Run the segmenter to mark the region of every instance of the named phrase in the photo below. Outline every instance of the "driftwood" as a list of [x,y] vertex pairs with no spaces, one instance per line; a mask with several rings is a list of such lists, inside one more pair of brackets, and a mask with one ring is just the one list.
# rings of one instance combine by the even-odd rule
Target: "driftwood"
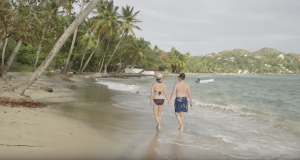
[[48,92],[53,92],[53,89],[48,87],[40,87],[40,89]]

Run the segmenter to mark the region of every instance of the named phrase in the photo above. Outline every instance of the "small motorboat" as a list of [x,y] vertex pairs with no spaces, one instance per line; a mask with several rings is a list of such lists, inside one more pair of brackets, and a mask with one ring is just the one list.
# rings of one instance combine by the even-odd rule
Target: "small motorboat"
[[214,82],[214,79],[210,79],[204,80],[197,79],[196,83],[207,83]]

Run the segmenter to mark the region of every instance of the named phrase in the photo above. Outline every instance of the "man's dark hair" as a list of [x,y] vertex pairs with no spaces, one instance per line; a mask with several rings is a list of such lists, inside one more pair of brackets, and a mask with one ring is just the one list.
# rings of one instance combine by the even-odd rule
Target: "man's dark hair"
[[179,73],[181,74],[177,77],[180,77],[183,81],[185,78],[185,74],[183,73]]

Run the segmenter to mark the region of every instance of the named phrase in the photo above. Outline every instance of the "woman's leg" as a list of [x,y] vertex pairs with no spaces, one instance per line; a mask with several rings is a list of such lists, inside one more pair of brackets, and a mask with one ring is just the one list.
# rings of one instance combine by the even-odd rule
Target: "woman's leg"
[[158,105],[155,104],[155,101],[153,104],[153,108],[154,116],[157,122],[157,130],[159,125],[160,127],[160,120],[158,112],[159,113],[158,111],[159,109]]
[[158,110],[159,124],[158,128],[160,131],[161,127],[160,125],[161,123],[161,114],[163,107],[163,103],[162,105],[158,105]]

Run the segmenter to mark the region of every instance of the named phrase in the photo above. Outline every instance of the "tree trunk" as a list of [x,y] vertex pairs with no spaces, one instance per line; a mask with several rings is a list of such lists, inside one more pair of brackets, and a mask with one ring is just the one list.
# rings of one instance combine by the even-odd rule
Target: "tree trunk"
[[84,20],[89,14],[102,0],[93,0],[85,9],[72,23],[66,30],[58,40],[44,61],[32,75],[24,82],[17,86],[15,86],[11,89],[15,92],[19,94],[24,94],[25,90],[35,82],[41,75],[49,65],[60,49],[64,44],[67,40],[68,38],[75,30]]
[[2,54],[1,67],[1,74],[3,72],[4,68],[4,64],[5,52],[7,44],[8,38],[6,38],[4,44],[3,51],[2,49]]
[[0,49],[2,49],[3,44],[6,39],[6,35],[5,31],[3,35],[0,39]]
[[101,70],[100,66],[102,61],[102,58],[99,62],[98,66],[98,70],[99,74],[101,72],[100,68]]
[[3,78],[5,78],[7,73],[8,72],[11,65],[21,45],[23,41],[24,40],[20,39],[14,49],[12,53],[6,63],[5,62],[4,68],[3,68],[1,73]]
[[102,70],[105,58],[105,54],[103,57],[101,66],[99,70],[99,73],[101,73],[101,69]]
[[122,40],[120,40],[117,45],[115,49],[107,63],[105,67],[107,70],[107,67],[109,64],[111,60],[114,55],[114,54],[116,51],[121,41]]
[[120,67],[116,74],[118,75],[123,72],[126,68],[126,66],[124,67]]
[[[74,46],[76,39],[78,28],[79,27],[77,27],[74,32],[73,38],[70,50],[66,61],[64,65],[64,67],[61,73],[61,74],[65,74],[66,76],[67,72],[67,69],[69,62],[71,56],[74,48]],[[82,11],[84,6],[85,0],[82,0],[82,4],[80,10],[80,14]]]
[[81,69],[84,58],[86,53],[86,48],[84,51],[84,54],[83,54],[81,62],[80,67],[78,71],[79,72],[81,72]]
[[[109,38],[108,44],[105,51],[103,60],[102,65],[103,63],[104,61],[105,63],[104,68],[104,72],[106,75],[107,66],[105,60],[106,54],[110,43],[110,39]],[[102,71],[102,66],[101,67],[100,71],[101,69]]]
[[44,38],[44,36],[45,32],[42,32],[42,36],[39,44],[36,56],[36,58],[34,66],[32,70],[32,72],[34,72],[38,61],[39,57],[41,51]]
[[98,35],[98,37],[97,44],[95,48],[88,58],[83,67],[81,71],[80,72],[80,73],[84,71],[91,58],[94,54],[96,50],[97,50],[100,45],[100,44],[103,40],[105,38],[103,37],[100,43],[99,41],[100,41],[100,35]]

